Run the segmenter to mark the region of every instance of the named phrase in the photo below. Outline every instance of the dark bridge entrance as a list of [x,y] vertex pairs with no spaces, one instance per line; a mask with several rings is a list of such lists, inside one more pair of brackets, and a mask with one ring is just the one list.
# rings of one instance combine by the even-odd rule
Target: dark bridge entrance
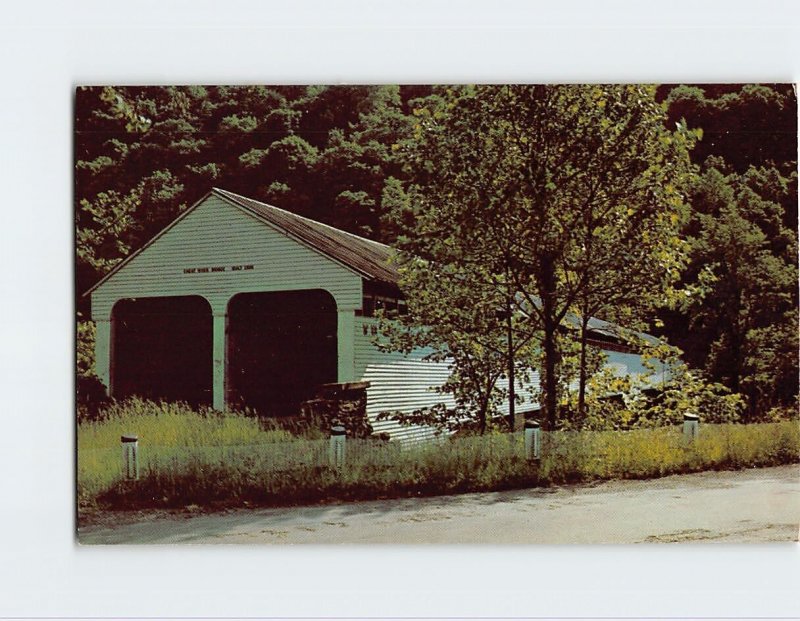
[[285,416],[297,414],[300,403],[312,396],[317,385],[337,381],[337,316],[335,300],[328,293],[320,290],[267,293],[245,293],[234,296],[228,305],[228,336],[229,340],[228,389],[229,402],[234,406],[246,405],[253,408],[263,415]]
[[145,298],[118,301],[113,310],[114,328],[113,361],[113,397],[122,398],[135,395],[152,400],[185,401],[194,406],[211,404],[212,374],[212,315],[208,301],[198,296]]

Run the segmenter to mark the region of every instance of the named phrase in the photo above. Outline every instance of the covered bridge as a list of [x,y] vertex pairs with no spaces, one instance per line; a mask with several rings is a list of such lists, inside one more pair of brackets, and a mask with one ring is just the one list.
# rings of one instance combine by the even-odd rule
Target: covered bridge
[[[365,414],[375,432],[386,432],[394,437],[409,438],[430,435],[432,429],[402,428],[389,421],[374,421],[380,411],[411,411],[448,398],[431,390],[449,376],[446,363],[423,362],[424,350],[408,356],[380,351],[373,343],[377,330],[374,309],[402,305],[390,247],[224,190],[214,188],[143,247],[118,265],[89,291],[96,330],[96,373],[112,397],[136,395],[154,399],[179,400],[220,409],[247,406],[267,415],[293,414],[323,386],[341,390],[366,390]],[[641,361],[634,353],[609,352],[620,372],[642,372]]]

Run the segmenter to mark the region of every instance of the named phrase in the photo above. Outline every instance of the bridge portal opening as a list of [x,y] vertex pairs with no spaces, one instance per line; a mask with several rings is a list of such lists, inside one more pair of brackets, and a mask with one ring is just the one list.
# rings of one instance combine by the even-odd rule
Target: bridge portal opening
[[170,297],[128,299],[119,301],[113,308],[114,331],[112,363],[112,381],[113,397],[120,398],[135,396],[154,400],[183,401],[195,406],[211,405],[212,378],[212,313],[208,302],[200,296],[178,296]]
[[320,384],[337,382],[337,315],[335,299],[322,289],[264,293],[244,293],[233,296],[228,307],[228,400],[232,406],[247,406],[266,416],[289,416],[298,414],[300,403],[312,397]]

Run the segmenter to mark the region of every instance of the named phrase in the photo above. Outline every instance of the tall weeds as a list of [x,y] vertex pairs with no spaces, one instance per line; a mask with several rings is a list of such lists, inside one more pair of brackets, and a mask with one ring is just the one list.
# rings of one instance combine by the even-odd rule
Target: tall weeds
[[[104,421],[78,425],[78,494],[80,504],[135,508],[153,506],[270,504],[290,504],[333,499],[350,499],[491,490],[619,478],[645,478],[710,469],[727,469],[797,462],[800,458],[800,426],[794,421],[749,425],[730,424],[702,425],[698,440],[688,443],[677,426],[621,432],[566,431],[543,434],[541,461],[533,462],[524,459],[522,436],[501,434],[445,439],[435,443],[408,447],[348,438],[345,465],[339,470],[328,463],[327,439],[299,438],[282,429],[266,427],[256,419],[236,414],[197,413],[180,406],[135,401],[112,407]],[[141,477],[138,481],[122,481],[120,435],[135,432],[140,438]]]

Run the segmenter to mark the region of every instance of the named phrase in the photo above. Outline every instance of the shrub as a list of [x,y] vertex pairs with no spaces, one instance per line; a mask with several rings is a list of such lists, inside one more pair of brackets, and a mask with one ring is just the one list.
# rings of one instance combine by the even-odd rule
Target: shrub
[[662,386],[658,391],[637,393],[630,401],[630,408],[638,426],[656,426],[679,423],[687,412],[698,414],[705,423],[731,423],[740,421],[745,406],[739,394],[731,393],[726,387],[716,383],[709,383],[689,372],[673,378]]
[[76,329],[76,363],[78,376],[94,376],[95,372],[94,364],[95,362],[94,352],[96,333],[95,323],[91,321],[78,321]]
[[756,419],[760,422],[777,422],[783,420],[793,420],[797,421],[800,417],[800,412],[797,404],[789,406],[781,406],[773,407]]
[[93,420],[100,418],[102,409],[108,402],[105,386],[95,374],[94,344],[96,331],[94,322],[88,321],[78,321],[76,331],[76,405],[78,421]]
[[705,423],[731,423],[740,421],[745,407],[742,397],[718,383],[709,382],[682,362],[680,349],[662,343],[657,345],[642,344],[643,363],[648,372],[642,376],[626,375],[621,377],[608,367],[602,369],[589,380],[586,404],[586,413],[582,419],[577,416],[574,395],[567,405],[562,425],[562,429],[621,430],[679,424],[687,412],[699,414]]
[[78,375],[76,378],[76,396],[77,414],[78,422],[92,421],[102,419],[104,410],[102,409],[109,404],[109,400],[106,394],[106,388],[98,378],[94,376],[84,376]]
[[[690,369],[682,359],[682,352],[677,348],[662,343],[654,346],[645,347],[643,351],[643,363],[651,372],[651,376],[655,376],[661,370],[662,384],[651,387],[657,389],[658,395],[656,399],[647,398],[643,392],[639,391],[638,398],[633,400],[632,409],[637,411],[638,418],[653,424],[674,424],[680,422],[684,414],[688,412],[699,414],[706,423],[728,423],[740,421],[744,408],[742,397],[718,383],[709,382],[696,371]],[[650,378],[638,378],[639,388],[649,388],[651,382]]]

